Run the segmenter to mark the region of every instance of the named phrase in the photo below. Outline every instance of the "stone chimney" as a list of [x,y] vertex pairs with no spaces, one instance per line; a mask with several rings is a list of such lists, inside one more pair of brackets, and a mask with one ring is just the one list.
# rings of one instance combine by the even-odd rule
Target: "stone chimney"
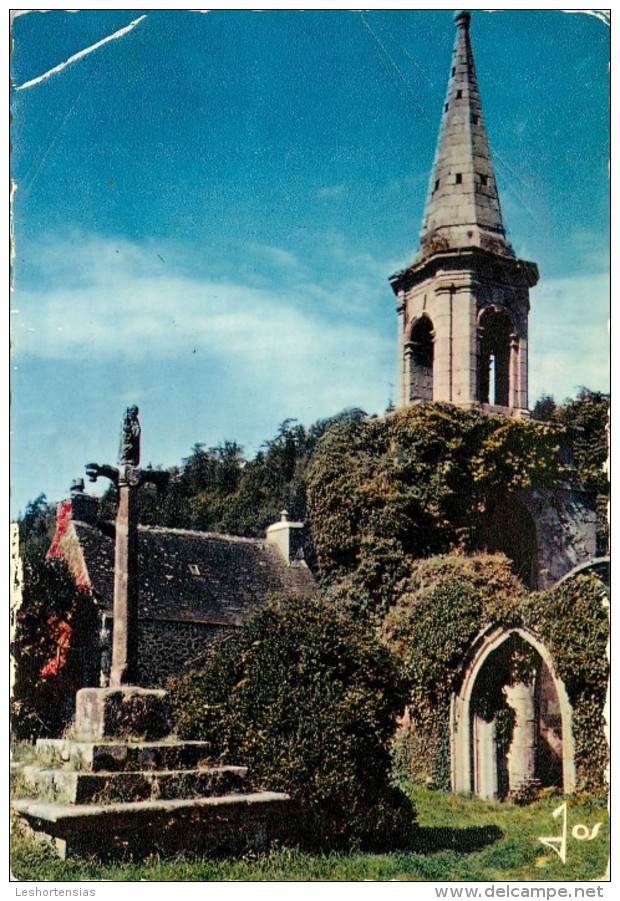
[[75,521],[82,522],[93,526],[97,523],[99,503],[97,498],[86,493],[84,480],[80,478],[73,481],[70,488],[71,518]]
[[305,564],[303,550],[303,536],[304,522],[289,522],[287,510],[283,510],[280,514],[280,520],[267,528],[266,533],[267,543],[275,545],[287,564]]

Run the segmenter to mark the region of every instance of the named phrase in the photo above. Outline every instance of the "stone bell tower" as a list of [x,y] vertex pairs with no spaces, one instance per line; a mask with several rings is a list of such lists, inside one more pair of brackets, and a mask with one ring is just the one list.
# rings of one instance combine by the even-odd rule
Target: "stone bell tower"
[[538,283],[537,264],[517,259],[505,235],[494,173],[483,119],[469,34],[470,14],[461,10],[455,17],[456,37],[448,86],[417,253],[412,263],[389,279],[396,295],[399,320],[398,357],[398,406],[402,408],[422,401],[441,401],[467,408],[478,407],[508,416],[528,417],[528,361],[527,357],[529,289]]

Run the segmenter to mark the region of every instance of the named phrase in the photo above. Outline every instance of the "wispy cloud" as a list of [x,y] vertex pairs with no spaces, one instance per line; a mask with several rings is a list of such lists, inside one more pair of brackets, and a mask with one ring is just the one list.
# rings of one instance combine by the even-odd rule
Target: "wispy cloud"
[[[381,393],[385,394],[383,368],[391,369],[392,341],[367,324],[360,323],[343,301],[341,311],[330,304],[315,303],[300,305],[291,287],[257,287],[225,279],[197,278],[163,264],[154,250],[133,244],[93,238],[77,245],[57,241],[41,248],[41,266],[37,279],[44,287],[20,291],[14,305],[20,308],[12,329],[16,359],[33,356],[43,360],[106,364],[121,359],[161,361],[162,365],[190,359],[196,354],[227,372],[236,371],[240,380],[266,391],[281,391],[295,397],[315,395],[323,407],[334,409],[347,405],[353,384],[356,397],[366,389],[373,398],[381,381]],[[320,299],[326,290],[318,285],[304,286],[304,296]],[[291,262],[286,251],[275,257],[286,267]],[[350,285],[344,284],[333,289],[349,295]]]
[[248,249],[254,253],[257,257],[261,257],[279,266],[290,268],[296,268],[300,265],[300,261],[296,255],[285,249],[256,242],[254,242],[249,245]]
[[543,280],[533,293],[530,320],[530,401],[531,405],[543,393],[550,393],[559,401],[574,395],[577,387],[584,385],[595,390],[609,390],[610,351],[609,346],[609,278],[607,273]]
[[343,183],[330,186],[326,185],[321,187],[317,192],[319,197],[325,199],[341,196],[346,192],[346,187]]
[[134,28],[148,16],[142,15],[121,29],[73,55],[63,62],[44,73],[30,80],[19,86],[15,86],[15,90],[23,90],[31,87],[62,71],[70,65],[93,52],[109,42],[117,39],[125,35]]

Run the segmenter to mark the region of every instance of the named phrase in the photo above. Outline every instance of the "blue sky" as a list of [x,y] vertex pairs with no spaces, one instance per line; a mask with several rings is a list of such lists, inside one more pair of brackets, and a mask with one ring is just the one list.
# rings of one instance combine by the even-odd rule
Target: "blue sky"
[[[90,461],[115,462],[123,408],[137,402],[143,427],[142,463],[179,464],[195,444],[237,439],[251,457],[287,416],[307,424],[353,405],[381,413],[394,395],[397,315],[388,277],[414,256],[447,81],[454,34],[452,11],[384,10],[211,11],[103,10],[22,14],[13,23],[12,94],[15,261],[12,374],[12,509],[15,514],[42,491],[55,502]],[[608,391],[609,237],[609,27],[592,15],[520,10],[473,13],[471,32],[481,95],[507,232],[518,255],[538,263],[541,275],[530,314],[530,405],[544,391],[561,400],[582,386]],[[80,52],[124,29],[121,35],[80,56]]]

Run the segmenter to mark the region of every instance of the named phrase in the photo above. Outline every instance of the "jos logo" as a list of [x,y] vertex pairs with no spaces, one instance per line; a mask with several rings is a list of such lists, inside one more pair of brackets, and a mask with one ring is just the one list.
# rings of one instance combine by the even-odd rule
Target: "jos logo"
[[[553,811],[553,817],[556,818],[563,816],[563,826],[561,834],[555,837],[539,837],[540,842],[553,850],[559,856],[563,863],[566,863],[567,853],[568,826],[567,803],[565,802]],[[580,841],[589,840],[594,840],[597,836],[602,825],[602,822],[598,822],[590,829],[583,824],[577,824],[573,826],[571,834],[574,839]]]

